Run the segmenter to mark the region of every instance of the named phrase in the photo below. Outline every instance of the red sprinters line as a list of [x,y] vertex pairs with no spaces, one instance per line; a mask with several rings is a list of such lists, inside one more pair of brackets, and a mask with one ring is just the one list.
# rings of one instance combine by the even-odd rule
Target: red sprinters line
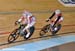
[[[75,24],[71,24],[73,25],[64,25],[61,27],[66,27],[75,26]],[[10,32],[1,32],[0,35],[12,33]],[[36,30],[40,30],[42,28],[36,28]]]

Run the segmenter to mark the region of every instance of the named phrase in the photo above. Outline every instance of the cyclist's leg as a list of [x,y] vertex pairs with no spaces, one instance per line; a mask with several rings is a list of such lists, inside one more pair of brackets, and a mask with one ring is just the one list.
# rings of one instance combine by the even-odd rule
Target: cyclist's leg
[[50,24],[50,28],[52,32],[53,30],[54,32],[53,27],[55,20],[52,20]]
[[[30,30],[29,32],[30,25],[29,24],[23,29],[23,33],[26,29],[28,35],[30,35]],[[28,36],[27,35],[27,37],[28,37]]]
[[[63,19],[63,17],[61,17],[56,24],[57,24],[57,25],[62,23]],[[57,28],[57,27],[55,27],[54,29],[56,32]]]
[[54,20],[52,26],[51,24],[52,28],[52,31],[54,31],[54,29],[57,30],[57,28],[54,28],[56,24],[57,24],[61,17],[60,17],[58,18],[57,18]]
[[31,22],[33,23],[27,25],[23,30],[24,32],[26,29],[27,33],[26,37],[29,37],[30,33],[30,29],[29,31],[30,27],[34,26],[35,22]]

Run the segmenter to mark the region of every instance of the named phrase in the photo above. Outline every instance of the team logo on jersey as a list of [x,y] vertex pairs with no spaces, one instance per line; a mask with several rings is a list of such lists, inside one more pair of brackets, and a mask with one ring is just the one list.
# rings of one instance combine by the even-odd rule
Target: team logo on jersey
[[63,5],[69,7],[75,7],[75,0],[57,0]]

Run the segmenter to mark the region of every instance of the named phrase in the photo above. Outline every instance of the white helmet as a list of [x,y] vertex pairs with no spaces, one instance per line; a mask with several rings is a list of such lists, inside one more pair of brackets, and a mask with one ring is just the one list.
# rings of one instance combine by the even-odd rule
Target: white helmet
[[56,10],[55,11],[56,14],[60,14],[62,12],[58,9]]
[[24,16],[27,16],[28,14],[27,10],[26,12],[25,10],[23,13]]
[[23,13],[24,16],[28,16],[28,15],[32,16],[32,14],[30,13],[31,12],[25,11]]

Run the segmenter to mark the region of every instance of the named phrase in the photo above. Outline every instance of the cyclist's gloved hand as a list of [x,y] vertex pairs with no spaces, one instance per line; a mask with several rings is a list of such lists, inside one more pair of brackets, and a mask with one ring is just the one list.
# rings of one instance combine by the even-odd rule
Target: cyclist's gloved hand
[[46,19],[46,22],[50,21],[48,20],[50,19]]
[[16,25],[20,23],[21,22],[16,21],[15,24]]

